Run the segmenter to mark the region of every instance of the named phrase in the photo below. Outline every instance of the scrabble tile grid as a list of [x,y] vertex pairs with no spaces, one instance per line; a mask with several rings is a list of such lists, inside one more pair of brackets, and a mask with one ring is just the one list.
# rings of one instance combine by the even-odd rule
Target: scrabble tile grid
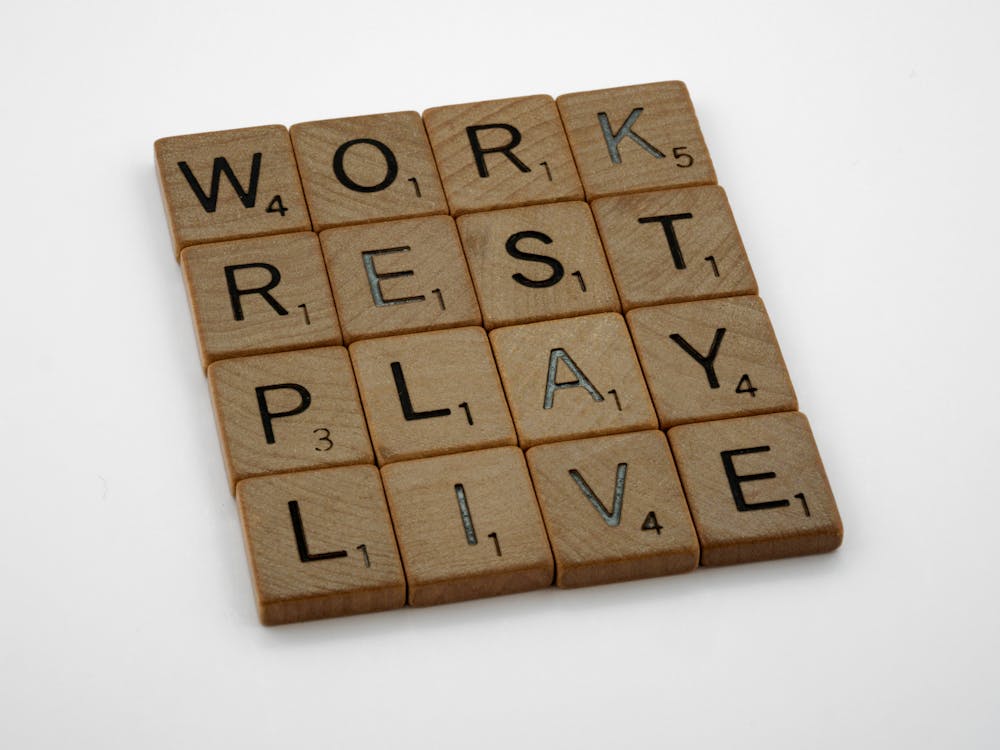
[[[550,586],[571,587],[690,571],[701,565],[729,564],[833,550],[841,543],[842,525],[808,424],[801,412],[724,192],[717,181],[685,86],[675,81],[549,97],[539,96],[325,121],[165,138],[156,142],[157,167],[174,246],[184,275],[231,483],[237,498],[261,621],[270,624],[489,596]],[[417,288],[412,282],[432,278],[434,289]]]

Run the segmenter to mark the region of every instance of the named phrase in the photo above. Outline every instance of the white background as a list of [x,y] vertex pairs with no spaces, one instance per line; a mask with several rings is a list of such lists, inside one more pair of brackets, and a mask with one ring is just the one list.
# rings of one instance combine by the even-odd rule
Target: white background
[[[998,233],[1000,14],[991,3],[682,3],[432,3],[242,2],[4,3],[0,15],[0,281],[0,467],[0,746],[5,748],[524,747],[995,747],[1000,733],[1000,507]],[[669,79],[687,81],[722,185],[726,186],[804,412],[810,417],[846,526],[845,544],[834,554],[574,591],[549,590],[491,600],[267,629],[257,622],[234,504],[229,495],[179,271],[173,258],[153,167],[153,139],[191,132],[391,111],[534,93],[550,94]]]

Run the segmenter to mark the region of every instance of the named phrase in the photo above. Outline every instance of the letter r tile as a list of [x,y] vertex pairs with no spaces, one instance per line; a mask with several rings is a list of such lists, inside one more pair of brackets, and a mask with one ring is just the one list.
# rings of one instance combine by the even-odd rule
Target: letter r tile
[[681,82],[673,81],[567,94],[558,97],[558,105],[588,200],[608,195],[682,186],[716,183],[716,177],[686,86]]
[[582,200],[583,192],[555,103],[550,96],[537,95],[517,98],[431,108],[424,112],[425,124],[451,210],[453,215],[561,200]]
[[357,341],[349,347],[376,454],[380,464],[459,451],[500,446],[516,445],[516,436],[485,331],[477,326]]
[[447,213],[448,207],[421,117],[415,112],[390,113],[294,124],[290,131],[314,228],[318,231],[336,226]]
[[840,545],[843,533],[841,520],[806,416],[798,412],[787,412],[678,426],[667,432],[700,541],[702,565],[713,566],[772,559],[831,551]]
[[406,594],[406,584],[378,469],[370,465],[313,470],[241,480],[236,493],[261,622],[270,625],[403,607]]
[[208,378],[231,489],[241,480],[249,477],[305,469],[373,462],[371,446],[347,350],[342,347],[326,347],[222,360],[209,365]]
[[233,239],[310,230],[311,225],[288,133],[283,126],[273,125],[164,138],[155,142],[156,164],[167,217],[176,256],[187,246]]

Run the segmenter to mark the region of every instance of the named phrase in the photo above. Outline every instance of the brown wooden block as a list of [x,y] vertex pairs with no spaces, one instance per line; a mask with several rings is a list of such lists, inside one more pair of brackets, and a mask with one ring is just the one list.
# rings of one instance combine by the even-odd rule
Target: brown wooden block
[[508,447],[402,462],[381,469],[409,588],[408,602],[414,606],[425,606],[544,588],[552,584],[553,560],[522,452],[518,448]]
[[451,210],[455,214],[561,200],[582,200],[583,192],[555,103],[550,96],[538,95],[517,98],[438,107],[426,110],[423,115],[428,134]]
[[656,418],[624,319],[614,312],[500,328],[491,332],[490,338],[521,446],[525,448],[541,443],[656,427]]
[[341,333],[318,239],[314,233],[305,232],[188,247],[182,252],[181,263],[196,328],[203,366],[221,358],[342,343]]
[[309,230],[311,226],[288,133],[283,126],[273,125],[164,138],[155,142],[156,164],[169,226],[176,254],[189,245],[249,237]]
[[666,438],[660,431],[646,431],[537,446],[527,451],[526,457],[555,558],[557,586],[567,588],[687,572],[698,567],[699,546]]
[[593,202],[592,207],[614,277],[625,309],[655,304],[757,293],[757,285],[724,190],[718,186],[694,187],[604,198]]
[[261,623],[270,625],[398,608],[405,604],[406,584],[378,470],[373,466],[351,466],[299,472],[244,480],[237,487],[237,499]]
[[702,547],[701,564],[711,566],[770,559],[830,551],[841,545],[843,531],[840,517],[806,417],[798,411],[679,426],[667,432]]
[[371,433],[374,448],[380,464],[452,452],[516,444],[516,436],[485,332],[480,328],[471,327],[359,341],[351,345],[350,351]]
[[322,232],[321,238],[345,339],[350,342],[357,339],[481,323],[480,311],[453,219],[448,216],[427,217],[332,229]]
[[568,94],[558,97],[558,105],[588,200],[603,196],[662,188],[716,183],[716,176],[686,87],[681,81],[646,84]]
[[581,202],[560,203],[470,214],[459,218],[457,223],[487,328],[590,313],[620,310],[620,304],[589,207]]
[[636,309],[628,312],[627,318],[661,426],[666,427],[689,422],[797,409],[796,396],[763,302],[757,297],[745,296]]
[[293,124],[290,132],[313,225],[317,231],[336,226],[449,212],[422,120],[417,112],[390,113]]
[[231,488],[239,481],[252,476],[304,469],[373,462],[372,451],[347,350],[340,346],[221,360],[208,366],[208,377]]

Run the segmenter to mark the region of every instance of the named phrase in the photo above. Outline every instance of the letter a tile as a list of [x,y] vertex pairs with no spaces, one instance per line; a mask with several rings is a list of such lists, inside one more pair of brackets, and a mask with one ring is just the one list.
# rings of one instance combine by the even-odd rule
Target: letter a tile
[[558,97],[558,104],[588,200],[608,195],[680,186],[716,183],[716,176],[686,87],[682,82],[674,81],[568,94]]
[[311,224],[287,130],[281,125],[273,125],[164,138],[155,142],[156,163],[167,217],[176,256],[186,246],[233,239],[310,230]]
[[371,446],[347,350],[341,347],[320,348],[222,360],[208,366],[208,379],[231,487],[244,478],[302,469],[373,462]]
[[246,479],[237,485],[237,498],[260,617],[263,624],[276,624],[399,608],[405,604],[406,584],[378,470],[373,466],[352,466]]
[[624,319],[615,312],[494,329],[489,335],[522,448],[553,441],[653,428],[658,425]]
[[840,545],[843,533],[841,521],[808,421],[802,413],[791,412],[685,425],[671,429],[668,435],[701,545],[703,566],[724,565],[831,551]]
[[540,445],[528,450],[526,456],[555,557],[557,586],[574,587],[686,572],[697,568],[699,557],[698,541],[665,436],[657,430]]
[[522,452],[514,447],[463,453],[392,464],[381,469],[409,587],[409,603],[414,606],[425,606],[532,590],[552,585],[553,560]]

